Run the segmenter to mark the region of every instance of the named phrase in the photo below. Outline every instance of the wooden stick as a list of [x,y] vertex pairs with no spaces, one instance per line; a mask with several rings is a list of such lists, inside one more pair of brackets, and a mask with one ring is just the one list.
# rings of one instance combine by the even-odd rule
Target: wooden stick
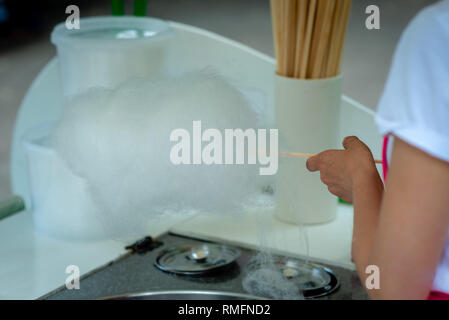
[[331,28],[331,22],[334,9],[335,5],[335,0],[319,0],[318,7],[318,14],[314,33],[313,38],[313,43],[311,55],[312,62],[310,65],[310,69],[309,74],[312,79],[320,78],[324,62],[325,52],[327,44],[329,40]]
[[279,74],[285,76],[287,68],[286,53],[286,39],[285,35],[286,31],[286,9],[285,11],[286,4],[286,0],[274,0],[277,4],[278,8],[278,14],[279,18],[278,22],[279,50],[279,59],[278,57],[279,71],[278,69]]
[[279,152],[278,155],[283,156],[293,157],[304,158],[309,158],[316,155],[317,154],[305,153],[287,152]]
[[333,25],[331,33],[326,69],[325,76],[328,77],[332,77],[337,75],[338,61],[339,55],[341,36],[342,31],[344,33],[343,26],[344,28],[344,8],[345,2],[340,0],[336,2],[336,7],[332,25]]
[[[281,156],[295,157],[300,158],[309,158],[316,155],[316,154],[307,153],[303,153],[287,152],[279,152],[278,154]],[[373,161],[377,164],[382,164],[382,160],[375,160]]]
[[323,60],[320,77],[323,78],[327,78],[327,69],[329,64],[331,45],[333,37],[333,33],[335,32],[335,21],[340,20],[338,17],[337,3],[341,3],[341,1],[335,0],[334,6],[333,6],[332,10],[332,14],[329,21],[330,26],[329,31],[329,35],[328,39],[325,44]]
[[303,54],[306,31],[307,16],[308,2],[307,0],[298,0],[297,9],[297,27],[296,46],[294,70],[293,76],[296,78],[300,78],[302,56]]
[[317,0],[310,0],[309,2],[307,16],[307,22],[304,40],[303,51],[301,56],[300,71],[300,78],[305,79],[307,76],[307,72],[309,60],[311,44],[314,26],[315,24],[315,20],[317,4]]
[[273,36],[274,42],[274,46],[275,56],[277,60],[277,72],[280,73],[281,65],[282,61],[281,54],[281,42],[280,31],[281,33],[280,24],[280,4],[279,0],[270,0],[270,5],[271,11]]
[[285,71],[284,75],[288,77],[292,77],[294,72],[295,58],[296,35],[297,31],[296,28],[296,24],[297,16],[296,18],[297,10],[296,8],[297,4],[297,0],[283,0],[287,2],[284,7],[285,13],[285,31],[284,35],[285,39]]
[[326,5],[324,0],[317,0],[317,3],[312,37],[310,47],[309,59],[307,67],[307,78],[312,78],[313,71],[316,59],[316,54],[319,42],[321,38],[320,33],[321,35],[321,30],[324,10],[322,9]]
[[340,38],[339,42],[340,46],[338,50],[338,54],[339,54],[337,61],[338,64],[335,72],[336,74],[340,74],[342,61],[343,51],[345,40],[345,36],[349,19],[351,7],[352,0],[341,0],[344,1],[343,18],[343,27],[340,34]]
[[347,25],[350,12],[351,0],[270,0],[275,55],[277,60],[277,73],[282,76],[309,79],[315,79],[335,76],[340,73],[342,56]]

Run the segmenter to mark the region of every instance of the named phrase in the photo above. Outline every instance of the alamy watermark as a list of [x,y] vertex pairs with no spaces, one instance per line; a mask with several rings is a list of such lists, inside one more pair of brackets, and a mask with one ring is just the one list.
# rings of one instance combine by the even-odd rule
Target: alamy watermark
[[368,290],[379,289],[380,289],[380,270],[378,266],[374,265],[369,265],[365,268],[365,272],[368,276],[365,280],[365,286]]
[[[366,7],[365,12],[368,16],[365,21],[365,27],[369,30],[380,30],[380,8],[376,5],[370,5]],[[66,19],[66,28],[69,30],[80,29],[80,8],[76,5],[70,5],[66,7],[65,13],[70,15]]]
[[[177,143],[172,146],[170,153],[170,159],[173,164],[198,165],[202,164],[209,165],[231,165],[235,164],[239,165],[244,164],[246,158],[246,164],[254,165],[258,163],[260,165],[259,172],[260,175],[273,175],[277,173],[278,167],[278,130],[274,129],[258,129],[256,133],[256,129],[225,129],[223,133],[219,129],[210,128],[202,132],[201,121],[193,121],[192,126],[192,136],[187,129],[179,128],[172,131],[170,135],[170,141]],[[267,146],[267,135],[269,135],[269,149]],[[207,144],[202,148],[203,142]]]
[[76,290],[80,289],[80,270],[78,266],[76,265],[70,265],[66,267],[65,273],[70,275],[66,278],[65,284],[67,289],[70,290]]
[[65,24],[67,29],[70,30],[76,29],[80,29],[80,10],[78,6],[76,5],[69,5],[68,7],[67,5],[65,12],[67,14],[71,14],[66,18],[66,22]]
[[365,25],[368,30],[379,30],[380,28],[380,10],[378,6],[376,5],[370,5],[366,7],[365,12],[365,13],[370,15],[365,19]]

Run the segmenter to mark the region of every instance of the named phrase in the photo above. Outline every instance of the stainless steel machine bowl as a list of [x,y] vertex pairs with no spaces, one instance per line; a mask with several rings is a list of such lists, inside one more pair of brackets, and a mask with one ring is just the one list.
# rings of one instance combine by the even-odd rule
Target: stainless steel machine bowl
[[244,294],[220,291],[187,290],[172,290],[168,291],[153,291],[120,295],[108,297],[103,298],[103,300],[267,300],[266,298],[258,297]]

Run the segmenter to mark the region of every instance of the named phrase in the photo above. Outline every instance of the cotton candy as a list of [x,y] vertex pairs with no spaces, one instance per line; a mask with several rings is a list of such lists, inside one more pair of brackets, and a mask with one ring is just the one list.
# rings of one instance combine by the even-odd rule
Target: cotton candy
[[269,182],[266,177],[260,177],[257,165],[174,165],[170,160],[170,151],[174,144],[169,139],[171,131],[180,127],[191,131],[193,121],[201,120],[203,129],[214,128],[221,130],[229,128],[258,128],[264,122],[263,116],[255,110],[248,98],[238,89],[216,74],[209,72],[195,72],[176,77],[166,77],[152,80],[139,78],[129,80],[114,89],[95,88],[69,101],[51,139],[53,146],[74,173],[85,180],[92,195],[98,218],[112,238],[136,238],[146,235],[162,223],[179,221],[198,213],[215,214],[239,214],[248,204],[248,199],[254,199]]

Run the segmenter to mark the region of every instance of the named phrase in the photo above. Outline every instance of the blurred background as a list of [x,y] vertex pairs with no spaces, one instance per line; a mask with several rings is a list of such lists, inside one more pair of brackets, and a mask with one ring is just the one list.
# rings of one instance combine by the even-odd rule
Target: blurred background
[[[100,15],[111,15],[110,1],[48,0],[33,1],[23,0],[0,0],[0,201],[11,194],[9,177],[10,145],[16,115],[22,100],[29,86],[38,73],[57,52],[49,40],[53,25],[66,19],[65,8],[71,4],[79,5],[81,17]],[[343,63],[343,93],[374,110],[380,97],[389,68],[393,52],[403,30],[407,24],[420,9],[435,2],[431,0],[354,0],[345,47]],[[203,28],[240,42],[273,57],[273,44],[269,5],[269,0],[148,0],[147,15],[180,22]],[[381,16],[381,30],[366,30],[365,25],[365,8],[371,4],[379,5]],[[132,1],[127,1],[127,13],[132,14]]]

